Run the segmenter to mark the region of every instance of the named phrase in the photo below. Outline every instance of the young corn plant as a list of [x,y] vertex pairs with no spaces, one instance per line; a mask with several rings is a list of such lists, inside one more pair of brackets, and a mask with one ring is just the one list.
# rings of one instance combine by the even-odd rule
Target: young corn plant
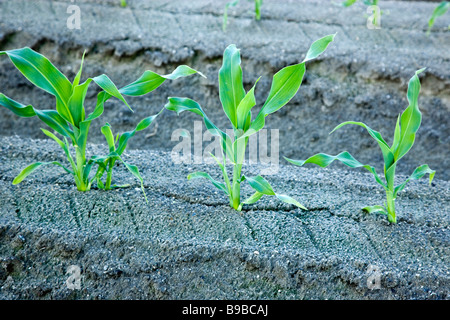
[[[234,7],[239,4],[239,0],[234,0],[227,3],[224,10],[223,21],[223,23],[222,28],[224,32],[226,31],[228,22],[228,9],[232,7]],[[255,4],[255,20],[259,21],[261,18],[261,12],[262,0],[254,0]]]
[[[450,2],[448,1],[442,1],[442,2],[438,4],[438,5],[434,10],[428,22],[428,26],[427,35],[429,35],[434,24],[436,19],[437,18],[443,15],[447,12],[450,7]],[[449,28],[450,30],[450,25]]]
[[[136,132],[144,130],[149,127],[161,112],[161,111],[157,114],[146,118],[140,121],[134,130],[126,132],[122,134],[117,134],[115,138],[109,123],[106,123],[101,129],[101,131],[104,135],[109,148],[109,154],[106,156],[93,156],[87,165],[97,164],[98,168],[95,177],[98,189],[109,190],[116,188],[128,187],[131,185],[112,185],[113,168],[118,160],[140,181],[142,191],[146,200],[147,200],[144,188],[142,177],[137,166],[129,164],[122,159],[121,157],[127,146],[128,140],[134,136]],[[106,178],[105,182],[101,181],[106,171]]]
[[352,168],[362,167],[372,173],[377,183],[381,185],[385,190],[386,194],[386,202],[384,206],[379,205],[364,207],[363,210],[369,213],[379,212],[387,215],[389,222],[396,223],[395,201],[399,192],[403,190],[409,181],[421,178],[428,173],[430,185],[436,172],[430,169],[428,165],[422,165],[415,169],[411,176],[401,183],[395,186],[395,172],[398,161],[410,150],[414,143],[416,133],[420,126],[422,117],[418,105],[418,99],[421,86],[418,75],[425,69],[421,69],[416,72],[409,82],[407,94],[409,105],[397,119],[394,134],[393,142],[391,146],[388,145],[379,132],[373,130],[365,124],[361,122],[347,121],[338,125],[331,133],[346,125],[351,124],[360,126],[366,129],[372,138],[376,140],[382,152],[384,161],[384,182],[377,173],[374,167],[362,164],[346,151],[334,156],[322,153],[314,155],[306,160],[295,160],[284,158],[288,161],[296,165],[301,166],[308,163],[312,163],[325,168],[335,160],[339,160],[344,164]]
[[[142,76],[134,82],[124,87],[119,90],[111,80],[104,74],[93,78],[89,78],[81,84],[81,79],[84,55],[82,59],[80,68],[72,83],[45,57],[31,49],[27,48],[5,51],[0,51],[0,55],[7,55],[16,67],[32,84],[56,97],[56,110],[39,110],[30,105],[24,105],[0,93],[0,105],[7,108],[19,116],[27,118],[36,116],[57,134],[42,128],[44,134],[56,141],[63,150],[70,165],[70,169],[57,161],[47,162],[36,162],[23,169],[13,181],[14,185],[19,184],[29,175],[42,166],[47,165],[56,165],[62,167],[65,171],[73,175],[78,191],[89,191],[93,182],[98,176],[90,177],[90,172],[97,157],[87,161],[86,154],[86,149],[88,134],[91,122],[103,114],[105,102],[112,97],[119,99],[131,110],[124,96],[140,96],[148,93],[156,89],[168,79],[173,80],[196,73],[198,72],[187,66],[179,66],[172,74],[161,76],[149,70],[144,72]],[[93,81],[103,90],[98,93],[96,106],[91,113],[86,114],[84,103],[88,87]],[[75,157],[71,154],[70,146],[75,148]],[[61,140],[56,134],[62,136]]]
[[[221,155],[211,155],[217,162],[223,174],[223,182],[217,181],[205,172],[197,172],[189,175],[187,179],[204,178],[208,179],[212,184],[227,195],[231,207],[239,211],[242,209],[243,204],[252,204],[259,200],[263,195],[275,196],[280,200],[306,210],[299,202],[288,196],[276,193],[270,185],[262,176],[248,177],[242,174],[242,168],[245,156],[245,152],[249,137],[262,129],[265,124],[265,119],[268,115],[277,111],[289,102],[300,88],[305,71],[306,62],[315,58],[322,54],[333,40],[335,35],[330,35],[313,42],[305,58],[301,63],[289,66],[284,68],[274,75],[272,85],[267,99],[256,117],[252,119],[252,109],[256,104],[254,92],[256,84],[246,93],[244,87],[240,53],[235,45],[228,46],[224,52],[223,59],[223,64],[219,72],[219,94],[223,109],[233,128],[233,135],[230,136],[213,124],[198,103],[188,98],[171,97],[166,105],[166,109],[180,113],[186,111],[192,112],[202,117],[206,127],[212,134],[220,138]],[[246,180],[255,191],[252,196],[241,202],[241,185]],[[231,163],[233,169],[230,177],[227,168],[227,157]]]

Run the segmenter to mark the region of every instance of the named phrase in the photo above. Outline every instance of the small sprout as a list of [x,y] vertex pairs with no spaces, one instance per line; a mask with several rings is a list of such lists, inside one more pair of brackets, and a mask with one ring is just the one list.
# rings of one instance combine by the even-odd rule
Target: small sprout
[[[185,111],[189,111],[203,117],[206,128],[214,135],[220,137],[221,155],[210,155],[215,159],[223,174],[223,182],[217,181],[206,172],[197,172],[189,175],[187,179],[203,178],[207,179],[216,187],[227,195],[230,201],[230,206],[239,211],[241,210],[243,204],[253,204],[264,195],[276,196],[280,200],[303,209],[307,209],[289,196],[275,193],[269,183],[262,176],[250,177],[242,175],[242,168],[249,137],[264,128],[266,116],[277,111],[285,105],[295,96],[301,85],[305,71],[305,62],[315,58],[322,54],[333,40],[336,35],[329,35],[314,42],[311,46],[303,62],[293,65],[284,68],[274,75],[268,98],[255,118],[253,120],[251,110],[256,104],[254,91],[256,83],[247,93],[244,88],[240,52],[235,45],[228,46],[224,52],[223,59],[223,64],[219,72],[219,94],[223,109],[233,128],[233,136],[231,137],[212,123],[198,103],[188,98],[171,97],[165,107],[170,111],[174,111],[178,114]],[[241,202],[241,185],[245,180],[256,192],[249,198]],[[227,171],[226,164],[227,158],[231,161],[233,170],[231,179]]]
[[[139,123],[133,131],[126,132],[122,134],[117,134],[115,139],[111,127],[107,122],[101,129],[101,131],[105,137],[109,148],[109,155],[100,157],[94,155],[89,162],[89,166],[94,163],[99,166],[95,175],[96,182],[99,189],[108,190],[115,188],[129,187],[129,185],[111,185],[112,181],[112,172],[116,162],[118,160],[123,163],[128,170],[140,181],[142,191],[146,200],[147,200],[143,184],[143,180],[137,167],[133,165],[126,163],[121,157],[127,146],[129,139],[133,137],[136,133],[136,132],[144,130],[150,126],[156,118],[162,111],[162,110],[157,114],[146,118],[140,121]],[[101,179],[106,171],[106,180],[104,184]]]
[[123,8],[127,7],[127,1],[125,0],[120,0],[120,3],[121,7],[125,7]]
[[[239,0],[235,0],[228,2],[225,6],[223,18],[223,23],[222,28],[224,32],[226,31],[228,22],[228,9],[232,7],[234,7],[239,4]],[[261,18],[261,12],[262,0],[254,0],[255,4],[255,20],[259,21]]]
[[397,119],[392,146],[388,145],[379,133],[361,122],[350,121],[339,124],[331,133],[346,125],[351,124],[360,126],[366,129],[372,138],[376,140],[382,152],[384,160],[384,174],[385,182],[380,178],[374,167],[367,165],[363,165],[347,152],[342,152],[336,156],[320,153],[312,156],[306,160],[295,160],[284,158],[295,165],[302,166],[307,163],[312,163],[325,168],[335,160],[338,160],[344,164],[352,168],[362,167],[372,173],[377,183],[384,187],[386,194],[386,202],[384,206],[379,205],[364,207],[363,210],[370,213],[379,212],[387,215],[388,219],[391,223],[396,223],[395,202],[398,193],[403,190],[409,181],[422,178],[424,175],[429,174],[429,182],[430,186],[436,172],[430,169],[427,165],[422,165],[417,168],[408,179],[395,187],[395,171],[398,161],[410,150],[414,143],[416,133],[420,126],[422,116],[418,106],[418,98],[421,86],[418,75],[426,69],[421,69],[416,72],[409,82],[407,94],[409,105]]
[[448,1],[442,1],[434,10],[430,19],[429,18],[428,26],[427,35],[429,35],[433,26],[435,22],[435,19],[443,15],[447,12],[450,7],[450,2]]
[[[24,105],[0,93],[0,105],[10,110],[19,116],[27,118],[36,116],[55,132],[54,133],[42,128],[43,133],[58,143],[63,150],[70,165],[70,169],[59,162],[37,162],[27,167],[14,179],[13,184],[18,184],[37,169],[44,165],[57,165],[73,176],[78,190],[83,191],[89,191],[93,181],[98,180],[98,176],[90,177],[90,173],[93,165],[99,157],[95,156],[90,160],[86,160],[86,150],[88,134],[91,122],[103,114],[105,102],[112,97],[119,99],[131,110],[124,96],[139,96],[144,95],[156,89],[168,79],[172,80],[191,75],[198,72],[187,66],[180,66],[171,74],[162,76],[148,70],[136,81],[120,89],[104,74],[93,78],[89,78],[84,82],[80,84],[84,57],[84,53],[82,58],[80,68],[72,83],[44,56],[27,47],[20,49],[5,51],[0,51],[0,55],[7,55],[20,72],[31,82],[36,86],[56,97],[56,110],[39,110],[30,105]],[[97,102],[93,112],[87,115],[84,105],[88,87],[94,81],[102,90],[97,96]],[[139,172],[132,166],[125,165],[137,177]],[[75,157],[71,154],[70,145],[75,148]],[[116,158],[120,160],[122,149],[118,150]],[[125,138],[118,142],[125,150],[126,142],[120,144]],[[143,126],[141,121],[136,131]],[[59,134],[63,138],[60,138],[55,134]]]

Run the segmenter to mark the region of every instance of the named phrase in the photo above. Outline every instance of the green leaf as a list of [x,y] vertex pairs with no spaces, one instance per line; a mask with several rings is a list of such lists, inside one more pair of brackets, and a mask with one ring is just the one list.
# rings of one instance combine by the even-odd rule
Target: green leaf
[[0,51],[0,55],[6,54],[21,73],[31,82],[36,86],[44,90],[53,95],[63,102],[66,103],[71,94],[72,90],[72,85],[68,79],[44,56],[27,47],[8,51]]
[[115,97],[121,101],[132,111],[133,111],[125,99],[114,84],[109,77],[104,74],[91,79],[95,82],[95,83],[101,87],[105,92],[114,97]]
[[75,142],[75,137],[73,132],[70,128],[66,120],[61,117],[57,111],[51,110],[36,110],[35,108],[36,115],[51,128],[60,134],[71,139]]
[[304,210],[308,210],[307,208],[302,205],[296,200],[289,196],[282,194],[276,194],[276,197],[280,200],[286,203],[295,205],[296,206]]
[[223,18],[223,23],[222,28],[224,32],[226,31],[228,20],[228,9],[235,6],[239,3],[239,0],[234,0],[229,2],[225,5],[225,6]]
[[110,153],[115,151],[115,143],[114,136],[112,132],[111,127],[108,122],[105,125],[101,127],[101,131],[105,137],[109,148]]
[[251,177],[246,177],[247,182],[248,182],[253,189],[260,193],[267,195],[275,195],[275,193],[270,185],[262,176],[259,175],[253,178]]
[[404,189],[407,183],[411,180],[417,180],[423,177],[424,175],[429,174],[429,184],[431,185],[433,179],[435,174],[435,170],[430,169],[428,165],[422,165],[415,169],[415,170],[411,176],[405,181],[401,184],[396,187],[395,186],[394,194],[394,198],[396,198],[397,194]]
[[388,214],[384,206],[378,205],[374,205],[376,206],[368,206],[361,209],[364,211],[365,211],[370,214],[375,213],[381,213],[386,215]]
[[243,78],[241,66],[241,59],[239,51],[233,43],[225,49],[223,56],[223,63],[221,68],[219,71],[219,94],[223,109],[235,129],[238,127],[237,122],[238,122],[237,115],[237,109],[241,101],[246,95],[243,84]]
[[36,86],[55,96],[57,110],[61,117],[71,123],[73,120],[68,109],[67,102],[72,92],[72,85],[68,79],[44,56],[27,47],[8,51],[0,51],[0,55],[5,54],[7,55],[19,71],[32,83]]
[[328,35],[322,38],[317,40],[311,45],[303,62],[307,62],[308,61],[316,58],[324,52],[332,41],[334,41],[334,39],[336,35],[336,33],[334,34]]
[[82,56],[80,67],[78,73],[76,75],[72,84],[72,91],[73,89],[73,88],[79,85],[81,78],[83,66],[85,56],[86,52],[86,50],[85,50]]
[[182,77],[186,77],[191,75],[198,74],[204,78],[206,78],[206,76],[202,73],[186,65],[180,65],[170,74],[160,76],[162,77],[169,80],[175,80]]
[[450,7],[450,2],[448,1],[443,1],[439,3],[439,4],[434,10],[431,17],[430,18],[428,23],[428,27],[427,34],[429,34],[435,22],[436,18],[437,18],[443,15],[447,12]]
[[246,199],[241,203],[241,207],[238,210],[239,212],[242,207],[242,204],[253,204],[260,200],[260,199],[264,194],[257,191],[253,194],[253,195]]
[[418,98],[421,86],[420,81],[418,75],[426,69],[421,69],[416,71],[415,75],[410,79],[408,87],[407,96],[409,105],[404,111],[401,116],[400,121],[400,138],[398,143],[398,147],[393,151],[395,156],[395,160],[397,161],[401,158],[410,150],[414,143],[416,133],[420,126],[421,122],[421,113],[418,106]]
[[227,194],[228,196],[229,194],[229,193],[224,183],[219,182],[212,178],[208,173],[204,172],[194,172],[196,173],[189,174],[187,178],[188,180],[202,178],[208,179],[215,187],[221,190]]
[[396,125],[394,133],[394,137],[392,145],[390,149],[395,152],[395,151],[398,147],[400,140],[401,131],[400,130],[400,114],[397,119]]
[[237,108],[237,127],[238,129],[247,130],[251,120],[251,109],[256,105],[256,101],[255,97],[254,92],[256,85],[260,79],[261,78],[258,78],[254,85],[247,93],[243,99],[242,99]]
[[205,77],[202,73],[185,65],[179,65],[170,75],[160,75],[152,71],[148,70],[144,72],[142,76],[132,83],[124,87],[119,90],[123,95],[132,96],[137,96],[144,95],[154,90],[164,83],[167,79],[170,80],[175,80],[181,77],[186,77],[197,73],[204,77]]
[[93,79],[89,79],[82,84],[74,86],[72,95],[69,99],[68,104],[68,108],[71,114],[73,121],[74,125],[79,128],[81,122],[85,120],[85,114],[84,103],[88,88],[89,85]]
[[163,110],[163,108],[158,114],[154,115],[153,115],[142,120],[141,120],[134,130],[127,132],[121,134],[119,139],[118,146],[116,150],[116,151],[119,155],[123,155],[122,154],[126,148],[128,142],[130,138],[132,138],[136,133],[137,132],[145,129],[152,124],[152,123]]
[[31,117],[36,116],[34,109],[30,104],[26,106],[20,103],[9,98],[3,94],[0,93],[0,105],[4,106],[5,107],[17,115],[21,117]]
[[173,111],[179,114],[185,111],[192,112],[203,117],[204,122],[207,130],[214,135],[221,137],[222,147],[229,159],[234,159],[233,151],[232,146],[232,142],[230,137],[213,124],[204,112],[201,107],[196,101],[186,98],[173,97],[169,97],[168,102],[164,107],[168,110]]
[[305,71],[305,64],[301,63],[283,68],[274,75],[270,92],[268,97],[265,103],[255,119],[251,124],[250,129],[252,129],[255,133],[262,129],[265,125],[265,117],[281,108],[285,105],[295,96],[301,85]]
[[347,0],[341,3],[341,5],[345,7],[348,7],[354,4],[357,0]]
[[76,166],[75,162],[74,162],[69,150],[67,139],[65,137],[65,142],[64,142],[54,135],[54,134],[47,130],[41,128],[41,129],[45,135],[46,135],[58,143],[59,146],[64,150],[65,154],[71,165],[73,170],[76,170]]
[[371,136],[373,138],[376,140],[382,152],[384,160],[385,166],[385,170],[389,169],[389,168],[394,162],[394,155],[391,150],[389,146],[385,141],[379,132],[376,131],[372,129],[362,122],[348,121],[340,124],[333,129],[330,133],[331,134],[335,131],[346,125],[351,124],[357,125],[362,127],[366,129]]
[[66,149],[66,146],[62,140],[61,140],[56,136],[52,133],[47,130],[41,128],[41,131],[43,131],[43,133],[58,143],[58,144],[61,148]]
[[97,96],[97,102],[93,112],[85,119],[86,122],[91,121],[97,118],[103,114],[104,110],[104,103],[112,96],[102,90]]
[[329,35],[315,41],[309,49],[305,58],[302,63],[286,67],[282,69],[274,75],[270,92],[268,97],[262,108],[253,122],[250,127],[251,131],[247,135],[249,135],[257,132],[263,128],[265,124],[265,117],[281,108],[289,102],[295,95],[298,91],[300,87],[306,70],[305,65],[306,62],[315,58],[324,52],[330,43],[334,40],[335,34],[333,35]]
[[326,167],[332,163],[333,161],[337,160],[348,166],[352,168],[356,168],[360,167],[364,168],[370,172],[374,175],[376,181],[385,188],[387,188],[386,184],[382,181],[376,172],[375,168],[368,165],[364,165],[355,159],[352,155],[345,151],[341,153],[336,156],[332,156],[327,154],[321,153],[314,155],[309,158],[305,160],[294,160],[284,157],[287,161],[293,164],[298,166],[302,166],[305,164],[310,163],[318,165],[321,167]]
[[144,197],[147,203],[148,203],[148,200],[145,191],[144,186],[143,179],[140,174],[139,170],[136,165],[131,165],[125,162],[119,157],[119,159],[134,176],[140,181],[141,185],[141,189],[144,195]]
[[13,180],[13,185],[16,185],[20,183],[29,175],[35,171],[35,170],[44,165],[51,165],[49,164],[56,165],[62,167],[65,171],[71,174],[74,174],[71,171],[58,162],[56,161],[52,161],[54,162],[37,162],[32,164],[28,166],[20,172],[18,176]]
[[269,183],[263,177],[259,176],[259,175],[253,178],[251,177],[246,177],[246,179],[250,185],[256,192],[254,195],[247,199],[242,203],[247,204],[251,204],[255,202],[260,199],[262,195],[276,196],[280,201],[290,204],[292,204],[302,209],[307,210],[306,208],[297,201],[291,197],[283,194],[279,194],[275,193],[273,189]]

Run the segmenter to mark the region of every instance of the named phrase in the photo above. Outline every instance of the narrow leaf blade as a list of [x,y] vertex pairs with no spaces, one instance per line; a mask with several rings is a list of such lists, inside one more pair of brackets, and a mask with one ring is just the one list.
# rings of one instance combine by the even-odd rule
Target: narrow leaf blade
[[275,193],[271,186],[262,176],[259,175],[255,177],[246,177],[247,182],[249,183],[252,188],[258,192],[259,192],[266,195],[275,195]]
[[223,63],[221,68],[219,71],[219,94],[223,109],[233,126],[237,129],[237,118],[236,114],[238,105],[245,96],[245,92],[243,84],[243,76],[241,66],[241,59],[239,50],[237,49],[235,45],[230,45],[225,50],[223,56]]
[[214,186],[228,195],[229,193],[224,183],[219,182],[211,177],[210,174],[209,174],[205,172],[194,172],[196,173],[189,174],[187,178],[188,180],[202,178],[208,179]]
[[345,151],[341,153],[336,156],[332,156],[327,154],[321,153],[312,156],[305,160],[295,160],[284,157],[286,158],[284,159],[293,164],[298,166],[302,166],[305,164],[310,163],[318,165],[321,167],[326,167],[332,163],[333,161],[337,160],[348,166],[352,168],[357,168],[361,167],[366,169],[374,175],[376,181],[385,188],[387,187],[386,185],[380,178],[376,172],[375,168],[368,165],[364,165],[358,161],[349,153]]
[[22,182],[25,178],[31,174],[40,167],[46,165],[50,165],[50,164],[59,166],[63,168],[66,172],[71,173],[73,173],[71,171],[58,162],[56,161],[52,161],[54,162],[37,162],[32,164],[28,166],[19,173],[13,181],[13,185],[16,185]]

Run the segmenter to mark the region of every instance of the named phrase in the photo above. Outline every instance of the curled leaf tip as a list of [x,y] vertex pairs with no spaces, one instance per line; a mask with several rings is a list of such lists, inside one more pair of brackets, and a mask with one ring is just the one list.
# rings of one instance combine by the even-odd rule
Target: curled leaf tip
[[425,67],[416,71],[416,75],[420,74],[421,73],[427,69],[427,67]]

